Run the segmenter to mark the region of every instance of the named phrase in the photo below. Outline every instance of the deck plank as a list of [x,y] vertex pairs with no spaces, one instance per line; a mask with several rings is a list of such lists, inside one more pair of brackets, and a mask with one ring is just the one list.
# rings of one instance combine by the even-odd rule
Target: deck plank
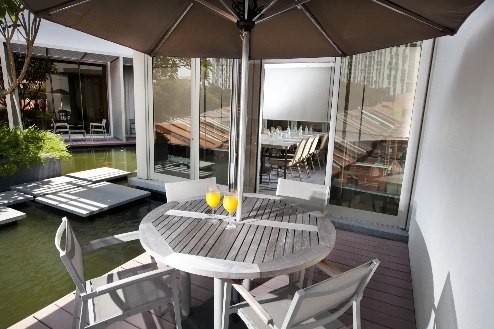
[[[381,260],[381,272],[377,271],[365,291],[361,304],[362,329],[402,328],[407,329],[416,328],[411,277],[409,272],[393,269],[397,263],[407,269],[409,265],[406,257],[395,255],[408,255],[406,244],[338,230],[336,243],[338,247],[328,257],[336,267],[342,270],[349,269],[375,257]],[[53,329],[64,329],[71,321],[73,309],[73,292],[13,326],[12,328]],[[108,328],[138,328],[142,329],[155,328],[173,328],[174,324],[173,313],[167,312],[162,315],[158,316],[151,311],[143,314],[134,316],[122,321],[113,324]],[[209,300],[213,295],[213,279],[208,277],[191,275],[192,291],[192,307],[198,307]],[[288,276],[284,275],[275,278],[254,280],[252,293],[258,296],[288,284]],[[149,254],[143,254],[121,266],[127,267],[144,262],[149,258]],[[351,309],[339,319],[347,326],[351,326],[352,320]],[[314,282],[318,282],[327,278],[325,274],[316,270],[314,274]],[[204,324],[204,329],[212,328],[212,322]],[[193,311],[190,316],[195,316]],[[269,231],[273,229],[266,227]]]

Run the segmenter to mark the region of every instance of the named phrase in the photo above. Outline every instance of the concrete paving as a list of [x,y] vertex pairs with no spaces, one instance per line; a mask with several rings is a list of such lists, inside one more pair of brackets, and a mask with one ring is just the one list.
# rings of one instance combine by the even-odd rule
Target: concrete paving
[[0,225],[1,225],[13,222],[26,217],[26,214],[21,212],[14,209],[9,208],[0,206]]
[[6,206],[21,203],[26,202],[30,200],[33,200],[33,197],[16,191],[8,191],[0,193],[0,205],[2,206]]
[[93,183],[97,183],[99,182],[112,180],[120,178],[126,177],[131,173],[127,171],[106,167],[99,168],[88,170],[67,174],[67,176],[78,179],[89,181]]
[[12,190],[36,197],[42,196],[48,194],[60,192],[65,190],[69,190],[81,186],[85,186],[91,184],[90,182],[76,179],[69,177],[63,176],[48,179],[14,186],[11,187],[11,191]]
[[36,198],[34,201],[59,209],[69,212],[82,217],[87,217],[130,202],[149,196],[150,192],[140,190],[106,182],[102,182],[82,187],[77,188]]

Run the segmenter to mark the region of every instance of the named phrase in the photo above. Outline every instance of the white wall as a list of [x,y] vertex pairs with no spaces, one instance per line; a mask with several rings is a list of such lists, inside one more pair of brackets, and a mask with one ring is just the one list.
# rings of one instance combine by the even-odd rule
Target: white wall
[[417,323],[417,328],[453,329],[458,328],[493,328],[492,319],[494,312],[494,288],[492,284],[494,268],[494,202],[493,198],[494,176],[494,55],[494,0],[487,0],[465,23],[456,36],[442,38],[438,40],[431,78],[430,92],[426,109],[414,191],[411,202],[410,253]]

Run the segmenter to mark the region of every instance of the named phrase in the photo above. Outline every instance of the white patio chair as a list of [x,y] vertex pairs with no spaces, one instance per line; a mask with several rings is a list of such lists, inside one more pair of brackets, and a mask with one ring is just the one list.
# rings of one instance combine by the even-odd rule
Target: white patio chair
[[[195,180],[190,180],[177,182],[165,183],[165,190],[167,202],[179,201],[183,201],[196,198],[204,198],[208,187],[212,185],[216,184],[216,177],[210,177],[210,178]],[[191,288],[190,273],[180,271],[182,283],[182,304],[181,306],[184,317],[188,315],[190,310],[190,302]]]
[[[181,320],[179,307],[176,270],[169,267],[158,268],[155,262],[123,270],[119,270],[109,273],[97,278],[85,281],[83,252],[139,238],[137,232],[133,232],[114,236],[93,241],[86,248],[82,248],[73,231],[67,219],[64,216],[55,236],[55,244],[60,253],[60,257],[76,286],[75,304],[73,318],[73,328],[77,328],[77,321],[79,328],[99,328],[108,326],[112,322],[122,320],[132,315],[155,309],[161,310],[161,306],[170,303],[174,305],[176,328],[181,329]],[[61,240],[65,231],[65,250],[62,249]],[[89,324],[85,323],[87,316]]]
[[285,179],[279,178],[276,193],[277,196],[281,196],[287,199],[321,211],[325,210],[328,203],[329,193],[329,186],[310,183],[294,181]]
[[101,123],[90,123],[90,132],[92,140],[93,142],[94,140],[94,133],[103,133],[105,137],[106,140],[108,140],[108,137],[106,129],[106,119],[103,119]]
[[361,329],[360,308],[360,303],[365,288],[379,264],[378,259],[374,260],[336,276],[304,289],[299,289],[297,285],[291,284],[260,297],[256,300],[242,285],[230,280],[229,282],[241,295],[246,301],[235,305],[230,308],[230,313],[237,313],[250,329],[256,328],[261,329],[303,329],[324,328],[328,329],[347,328],[337,319],[353,305],[353,329]]
[[65,134],[65,132],[68,136],[70,142],[71,140],[70,132],[71,134],[70,128],[68,123],[64,122],[54,122],[56,121],[52,119],[53,128],[53,132],[56,134]]
[[167,202],[178,201],[183,201],[196,198],[204,198],[208,187],[212,185],[216,184],[216,177],[205,178],[207,179],[190,180],[177,182],[165,183],[165,190]]

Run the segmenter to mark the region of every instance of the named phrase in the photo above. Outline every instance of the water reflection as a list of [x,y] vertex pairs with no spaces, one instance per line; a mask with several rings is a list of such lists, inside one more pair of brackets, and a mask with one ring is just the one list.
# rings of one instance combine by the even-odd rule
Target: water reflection
[[[33,202],[12,206],[14,208],[27,214],[26,218],[19,221],[15,224],[0,227],[0,281],[2,285],[0,292],[0,329],[14,324],[72,291],[75,287],[61,261],[54,245],[54,236],[63,216],[67,216],[83,246],[93,239],[136,230],[143,217],[153,209],[162,204],[165,200],[147,198],[141,201],[125,205],[88,218],[83,218]],[[73,158],[62,161],[62,173],[66,174],[72,172],[106,166],[134,172],[136,168],[135,148],[107,148],[91,150],[72,150]],[[114,246],[89,253],[85,258],[86,278],[92,278],[102,274],[122,264],[144,251],[139,242],[134,242]],[[116,183],[125,184],[125,180]]]

